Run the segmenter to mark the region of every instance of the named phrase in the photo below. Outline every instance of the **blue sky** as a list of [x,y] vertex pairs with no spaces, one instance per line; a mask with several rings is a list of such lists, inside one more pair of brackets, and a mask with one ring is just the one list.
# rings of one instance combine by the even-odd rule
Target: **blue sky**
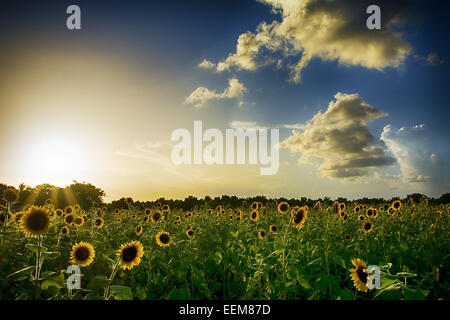
[[[319,39],[294,44],[303,48],[290,57],[282,54],[291,44],[287,33],[282,35],[284,43],[271,52],[270,48],[284,28],[267,34],[273,39],[259,46],[255,61],[265,62],[256,68],[234,65],[224,72],[197,66],[205,59],[216,65],[235,53],[238,38],[248,31],[256,36],[259,23],[296,24],[289,0],[280,0],[281,6],[276,14],[272,12],[277,1],[242,0],[238,1],[76,1],[82,11],[82,31],[70,31],[65,28],[65,9],[72,1],[16,1],[6,6],[2,13],[0,39],[4,45],[3,61],[10,66],[2,78],[13,77],[15,82],[0,89],[25,97],[24,83],[30,83],[37,93],[28,97],[31,101],[43,103],[39,113],[36,104],[14,107],[14,95],[4,100],[3,137],[0,141],[0,148],[10,154],[0,165],[0,178],[13,185],[21,182],[38,183],[38,179],[29,179],[19,167],[11,170],[11,165],[23,152],[7,143],[13,125],[43,121],[58,123],[67,113],[66,129],[78,144],[89,144],[90,155],[78,178],[91,181],[103,186],[111,197],[118,197],[130,191],[136,198],[150,198],[163,195],[163,191],[174,197],[201,195],[209,190],[216,194],[233,193],[244,196],[259,193],[271,196],[351,196],[357,194],[371,196],[399,196],[415,191],[437,196],[449,190],[448,112],[449,90],[449,46],[447,39],[449,5],[443,1],[413,1],[409,3],[410,13],[405,24],[386,31],[388,37],[398,33],[402,41],[411,47],[399,65],[387,66],[388,60],[382,62],[368,59],[360,52],[355,52],[355,64],[344,45],[334,44],[337,51],[334,57],[325,58]],[[231,172],[217,166],[199,170],[197,182],[193,186],[173,187],[185,183],[170,172],[165,176],[160,169],[157,176],[148,167],[167,160],[167,150],[157,150],[162,156],[154,161],[138,163],[139,159],[149,157],[136,154],[136,146],[144,144],[165,145],[173,130],[180,127],[191,128],[193,120],[203,120],[208,127],[227,128],[233,120],[263,126],[304,125],[316,115],[326,111],[338,92],[358,95],[357,101],[367,101],[371,106],[388,115],[366,122],[373,140],[367,143],[381,143],[385,158],[394,157],[397,161],[390,165],[362,167],[368,171],[346,179],[321,175],[321,165],[329,160],[326,152],[320,154],[310,151],[316,163],[307,165],[296,163],[303,153],[292,151],[292,144],[281,150],[281,167],[279,176],[263,180],[248,168]],[[199,86],[218,93],[226,89],[230,78],[236,78],[247,90],[229,98],[208,100],[204,107],[198,109],[185,101]],[[40,90],[39,72],[54,68],[55,80],[66,71],[58,72],[60,65],[80,72],[66,88]],[[318,51],[301,71],[301,82],[289,81],[293,67],[306,50]],[[364,48],[364,39],[358,36],[364,26],[348,24],[343,30],[355,39],[348,43],[358,48]],[[253,188],[253,184],[237,186],[230,177],[244,175],[264,188]],[[333,11],[319,0],[299,1],[317,9],[328,14]],[[404,4],[393,8],[379,0],[383,21]],[[315,183],[314,192],[298,186],[295,182],[307,175],[310,183]],[[351,1],[343,1],[342,13],[354,18]],[[280,137],[283,141],[293,135],[289,129],[281,129]],[[98,76],[104,88],[96,91],[94,79]],[[78,105],[73,99],[73,92],[79,92],[82,97]],[[396,47],[396,42],[378,47],[380,55],[390,45]],[[17,73],[21,66],[39,66],[35,73],[33,67]],[[46,91],[59,92],[58,97],[41,94]],[[183,179],[190,180],[191,169],[187,168]],[[306,152],[306,142],[295,146]],[[44,140],[53,135],[50,131],[40,137]],[[283,62],[279,69],[270,59]],[[386,64],[381,68],[369,67],[373,64]],[[299,28],[298,39],[306,39]],[[59,98],[63,102],[49,106]],[[354,11],[362,7],[355,2]],[[367,17],[363,11],[358,19]],[[89,80],[94,84],[89,92]],[[128,182],[116,185],[125,178]],[[314,134],[317,124],[309,133]]]

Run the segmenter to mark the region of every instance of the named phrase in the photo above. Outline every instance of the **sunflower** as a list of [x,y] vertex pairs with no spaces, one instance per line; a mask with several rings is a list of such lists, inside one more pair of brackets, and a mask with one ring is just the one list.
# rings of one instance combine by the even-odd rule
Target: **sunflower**
[[43,234],[48,230],[50,223],[49,212],[46,208],[42,207],[31,206],[23,215],[20,221],[20,228],[24,233],[26,237],[37,237]]
[[143,220],[145,223],[148,223],[150,219],[150,217],[146,215]]
[[395,211],[395,210],[392,206],[388,208],[387,212],[390,216],[391,215],[396,212]]
[[234,218],[233,214],[229,214],[229,220],[233,220]]
[[166,212],[170,210],[170,209],[169,205],[166,204],[162,206],[161,210],[164,212]]
[[360,221],[364,221],[365,220],[365,216],[362,214],[358,216],[358,220]]
[[74,210],[80,210],[80,206],[77,204],[74,205]]
[[397,211],[401,209],[402,206],[402,202],[399,200],[395,200],[392,204],[392,208]]
[[289,210],[290,207],[288,203],[286,202],[282,202],[278,204],[277,209],[278,213],[282,214],[286,214]]
[[68,215],[73,213],[74,211],[73,207],[71,206],[69,206],[65,208],[65,214]]
[[366,284],[368,278],[367,267],[366,263],[362,260],[358,258],[356,259],[352,259],[352,263],[355,268],[354,269],[350,269],[351,277],[357,290],[360,291],[367,292],[368,288]]
[[347,221],[348,217],[348,216],[345,212],[343,213],[345,214],[341,215],[340,219],[341,217],[341,220],[343,223]]
[[161,231],[163,232],[159,232],[156,236],[156,241],[158,245],[162,247],[166,247],[169,246],[172,240],[172,239],[168,232],[167,232]]
[[364,223],[363,228],[363,232],[366,233],[371,233],[369,232],[373,231],[374,226],[373,225],[371,221],[368,221]]
[[298,229],[302,228],[304,225],[307,218],[307,213],[304,208],[299,208],[294,214],[294,215],[292,219],[292,224]]
[[269,230],[271,233],[278,233],[278,227],[275,225],[270,225]]
[[80,216],[76,216],[74,219],[73,224],[77,227],[79,227],[83,225],[84,223],[84,221],[82,217]]
[[250,219],[254,222],[257,222],[259,219],[259,212],[257,210],[253,210],[255,211],[252,211],[250,215]]
[[49,209],[49,215],[50,221],[52,221],[56,218],[56,214],[55,210],[51,209],[50,211]]
[[73,245],[71,253],[71,262],[72,262],[78,265],[78,266],[85,267],[89,265],[93,262],[95,255],[95,251],[92,245],[88,243],[84,242],[81,242],[74,245]]
[[339,209],[340,211],[344,211],[346,207],[346,204],[344,203],[339,203]]
[[193,231],[190,227],[186,232],[186,235],[189,239],[193,237],[195,233],[194,230]]
[[262,229],[258,231],[258,236],[260,239],[264,239],[266,235],[266,234],[265,230]]
[[251,205],[251,209],[254,210],[258,209],[258,204],[255,200]]
[[58,217],[61,217],[64,213],[61,209],[57,209],[55,212]]
[[144,210],[145,215],[150,215],[151,213],[151,209],[147,208]]
[[68,235],[70,233],[70,229],[66,226],[63,226],[61,229],[61,234],[66,235]]
[[98,217],[98,219],[97,217],[94,223],[96,227],[100,229],[103,228],[104,224],[104,220],[102,218]]
[[350,241],[351,240],[351,236],[347,234],[347,235],[344,236],[344,238],[346,241]]
[[139,225],[136,229],[135,231],[137,235],[141,235],[143,233],[143,229],[142,225]]
[[377,219],[378,217],[378,210],[375,208],[373,208],[373,215],[372,215],[374,219]]
[[161,220],[162,216],[162,212],[158,210],[154,212],[153,212],[151,216],[151,221],[156,224],[157,223]]
[[361,207],[360,206],[356,206],[354,209],[354,213],[358,213],[360,211]]
[[7,187],[3,192],[3,198],[7,201],[12,203],[19,199],[18,193],[14,187]]
[[116,253],[119,258],[119,266],[124,270],[128,269],[129,270],[140,264],[142,258],[144,254],[144,249],[142,244],[138,241],[132,241],[121,245],[120,249]]
[[211,201],[211,197],[208,195],[206,195],[204,199],[205,202],[207,202]]

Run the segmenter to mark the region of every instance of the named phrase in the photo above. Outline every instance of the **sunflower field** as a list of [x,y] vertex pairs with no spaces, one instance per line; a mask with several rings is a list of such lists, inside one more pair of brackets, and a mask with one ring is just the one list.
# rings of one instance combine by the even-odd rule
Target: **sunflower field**
[[[450,207],[446,204],[431,204],[425,197],[418,201],[407,199],[392,201],[381,204],[359,203],[354,201],[322,203],[318,201],[312,206],[298,206],[285,201],[269,200],[265,202],[240,200],[240,205],[233,207],[226,203],[212,206],[211,197],[206,197],[202,204],[186,210],[158,202],[144,209],[129,202],[127,209],[113,209],[97,205],[84,210],[77,204],[58,209],[49,199],[43,206],[27,205],[14,213],[14,197],[5,197],[1,208],[0,271],[0,299],[84,299],[89,300],[108,299],[211,299],[215,300],[230,299],[294,300],[309,299],[353,300],[362,299],[450,299],[448,269],[450,265],[449,221]],[[379,266],[380,286],[369,289],[367,279],[372,276],[368,265]],[[78,269],[81,273],[78,287],[68,287],[73,271]]]

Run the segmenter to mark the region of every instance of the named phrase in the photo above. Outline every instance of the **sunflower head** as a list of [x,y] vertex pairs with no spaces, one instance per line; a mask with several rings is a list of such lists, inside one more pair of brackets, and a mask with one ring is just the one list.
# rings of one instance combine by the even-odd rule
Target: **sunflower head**
[[69,206],[65,208],[65,214],[68,215],[73,213],[74,212],[74,208],[71,206]]
[[99,217],[95,219],[94,223],[96,227],[100,229],[103,228],[104,224],[104,220],[101,218]]
[[161,220],[162,216],[162,212],[158,210],[157,210],[153,212],[151,216],[151,220],[153,223],[157,223]]
[[57,209],[55,212],[58,217],[61,217],[64,213],[61,209]]
[[366,284],[368,278],[367,267],[366,263],[362,260],[358,258],[354,259],[352,259],[352,263],[355,268],[354,269],[350,269],[350,275],[355,287],[359,291],[367,292],[368,288]]
[[253,210],[255,211],[252,211],[250,215],[250,219],[254,222],[257,222],[259,218],[259,212],[257,210]]
[[297,229],[301,229],[304,225],[306,221],[307,217],[307,213],[303,207],[301,207],[293,214],[292,223]]
[[92,245],[88,243],[84,242],[81,242],[74,245],[73,245],[71,253],[71,262],[72,262],[78,265],[78,266],[85,267],[89,265],[93,262],[95,255],[95,251]]
[[13,187],[7,187],[3,192],[3,197],[6,201],[11,202],[15,202],[19,197],[17,192],[15,188]]
[[73,224],[77,227],[81,227],[84,223],[84,219],[80,216],[76,216],[73,221]]
[[278,227],[275,225],[270,225],[269,230],[271,233],[277,233],[278,231]]
[[400,200],[396,200],[392,203],[392,207],[396,210],[400,210],[402,206],[402,202]]
[[142,225],[140,225],[136,228],[135,233],[136,231],[136,235],[141,235],[143,233],[143,229]]
[[172,239],[169,233],[164,231],[160,232],[156,235],[156,241],[158,245],[162,247],[166,247],[170,245],[172,240]]
[[288,203],[283,201],[284,202],[279,203],[277,207],[277,211],[281,214],[286,214],[289,210],[290,207]]
[[373,227],[374,227],[371,221],[368,221],[363,224],[363,232],[365,233],[369,233],[373,231]]
[[31,206],[23,215],[20,220],[20,228],[24,233],[26,237],[38,237],[43,234],[48,230],[50,223],[49,211],[43,207]]
[[130,243],[122,244],[120,248],[117,252],[119,259],[119,265],[121,269],[126,270],[126,269],[130,270],[136,266],[139,265],[144,254],[144,249],[142,244],[138,241],[131,241]]
[[360,221],[364,221],[365,220],[365,216],[362,214],[358,216],[358,220]]
[[193,237],[195,233],[194,230],[193,231],[190,227],[186,232],[186,235],[189,239]]
[[260,239],[264,239],[266,236],[266,231],[262,229],[258,231],[258,236]]
[[70,229],[66,226],[63,226],[61,229],[61,234],[64,235],[68,235],[70,233]]

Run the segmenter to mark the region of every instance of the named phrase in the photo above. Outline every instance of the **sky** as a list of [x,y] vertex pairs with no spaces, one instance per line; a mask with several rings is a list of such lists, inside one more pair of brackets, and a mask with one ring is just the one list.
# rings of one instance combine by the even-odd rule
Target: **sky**
[[[74,180],[92,183],[106,191],[108,201],[130,195],[134,200],[227,194],[244,197],[260,195],[291,198],[381,197],[388,198],[419,192],[436,197],[450,190],[448,135],[449,68],[448,17],[450,5],[444,1],[261,0],[211,1],[19,1],[3,4],[0,22],[0,155],[0,181],[12,185],[23,183],[33,186],[43,183],[65,186]],[[228,128],[279,128],[279,169],[276,175],[260,175],[260,165],[175,165],[170,158],[175,143],[170,139],[174,129],[185,128],[193,133],[194,120],[202,120],[204,129],[216,128],[224,132]],[[73,3],[81,8],[81,30],[68,30],[66,8]],[[381,12],[381,30],[368,30],[366,7],[377,3]]]

